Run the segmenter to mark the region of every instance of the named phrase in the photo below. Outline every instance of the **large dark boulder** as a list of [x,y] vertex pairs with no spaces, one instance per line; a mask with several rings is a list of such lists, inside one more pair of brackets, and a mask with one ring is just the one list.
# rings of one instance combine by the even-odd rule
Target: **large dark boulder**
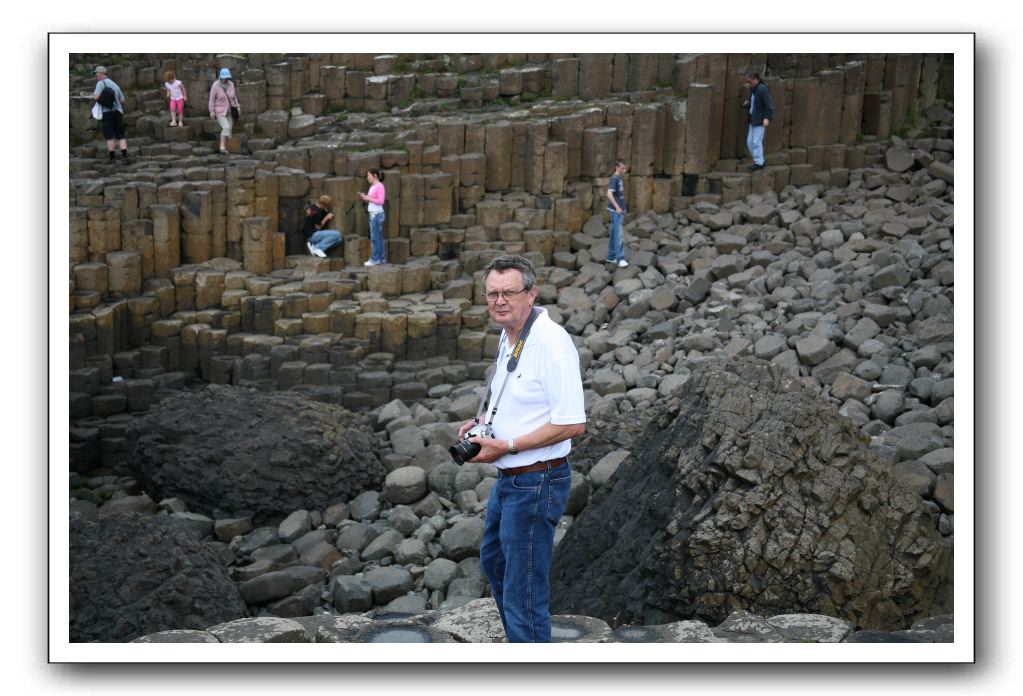
[[198,629],[247,616],[245,603],[216,552],[200,539],[198,532],[187,522],[170,517],[133,513],[108,513],[92,519],[72,518],[70,524],[70,570],[69,574],[70,624],[69,638],[73,642],[125,642],[146,634],[167,630]]
[[613,626],[632,623],[651,625],[695,617],[716,625],[740,608],[761,615],[813,613],[842,617],[860,628],[901,629],[922,618],[952,611],[951,549],[936,530],[931,514],[917,495],[903,488],[867,447],[864,437],[830,405],[775,366],[752,359],[708,364],[688,385],[680,397],[667,403],[611,479],[569,529],[556,553],[552,576],[552,612],[601,617]]
[[256,524],[303,509],[322,510],[368,489],[380,488],[387,472],[377,457],[372,431],[366,418],[339,406],[312,401],[300,394],[269,392],[211,384],[196,392],[178,392],[166,397],[135,423],[137,442],[131,465],[153,500],[177,496],[192,510],[210,515],[252,515]]

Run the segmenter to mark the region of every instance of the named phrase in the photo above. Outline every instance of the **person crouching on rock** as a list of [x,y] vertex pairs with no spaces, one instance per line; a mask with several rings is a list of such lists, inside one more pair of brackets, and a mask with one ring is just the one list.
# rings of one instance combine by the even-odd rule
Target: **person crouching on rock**
[[315,204],[307,207],[303,230],[307,238],[307,248],[311,254],[322,258],[326,257],[326,251],[341,244],[341,235],[337,230],[323,228],[335,217],[331,211],[332,199],[326,195],[321,195]]

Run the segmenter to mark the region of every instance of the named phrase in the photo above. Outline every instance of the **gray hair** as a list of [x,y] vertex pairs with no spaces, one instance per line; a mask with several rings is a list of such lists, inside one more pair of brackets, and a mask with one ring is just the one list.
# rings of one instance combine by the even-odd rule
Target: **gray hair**
[[483,275],[483,283],[485,288],[488,277],[491,271],[503,272],[509,270],[517,270],[521,272],[523,283],[523,290],[527,291],[533,288],[536,284],[536,273],[534,268],[529,260],[521,256],[513,255],[515,256],[501,256],[494,259],[484,268]]

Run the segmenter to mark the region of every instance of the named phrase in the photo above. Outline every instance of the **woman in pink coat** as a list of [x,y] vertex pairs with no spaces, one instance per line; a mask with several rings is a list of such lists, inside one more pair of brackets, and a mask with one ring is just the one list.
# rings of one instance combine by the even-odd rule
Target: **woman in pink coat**
[[230,70],[222,67],[219,74],[219,79],[214,82],[210,89],[209,104],[210,117],[218,122],[221,128],[220,143],[220,154],[228,154],[226,147],[226,140],[231,137],[234,120],[240,116],[240,104],[237,98],[235,86],[232,80]]

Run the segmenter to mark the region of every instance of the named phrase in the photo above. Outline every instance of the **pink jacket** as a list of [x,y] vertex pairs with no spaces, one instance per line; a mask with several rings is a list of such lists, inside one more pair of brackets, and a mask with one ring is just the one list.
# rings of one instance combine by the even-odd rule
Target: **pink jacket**
[[211,118],[215,118],[219,116],[224,116],[228,114],[232,105],[238,108],[240,114],[240,106],[236,94],[235,86],[233,81],[228,81],[226,89],[218,78],[211,86],[209,100],[209,111]]

